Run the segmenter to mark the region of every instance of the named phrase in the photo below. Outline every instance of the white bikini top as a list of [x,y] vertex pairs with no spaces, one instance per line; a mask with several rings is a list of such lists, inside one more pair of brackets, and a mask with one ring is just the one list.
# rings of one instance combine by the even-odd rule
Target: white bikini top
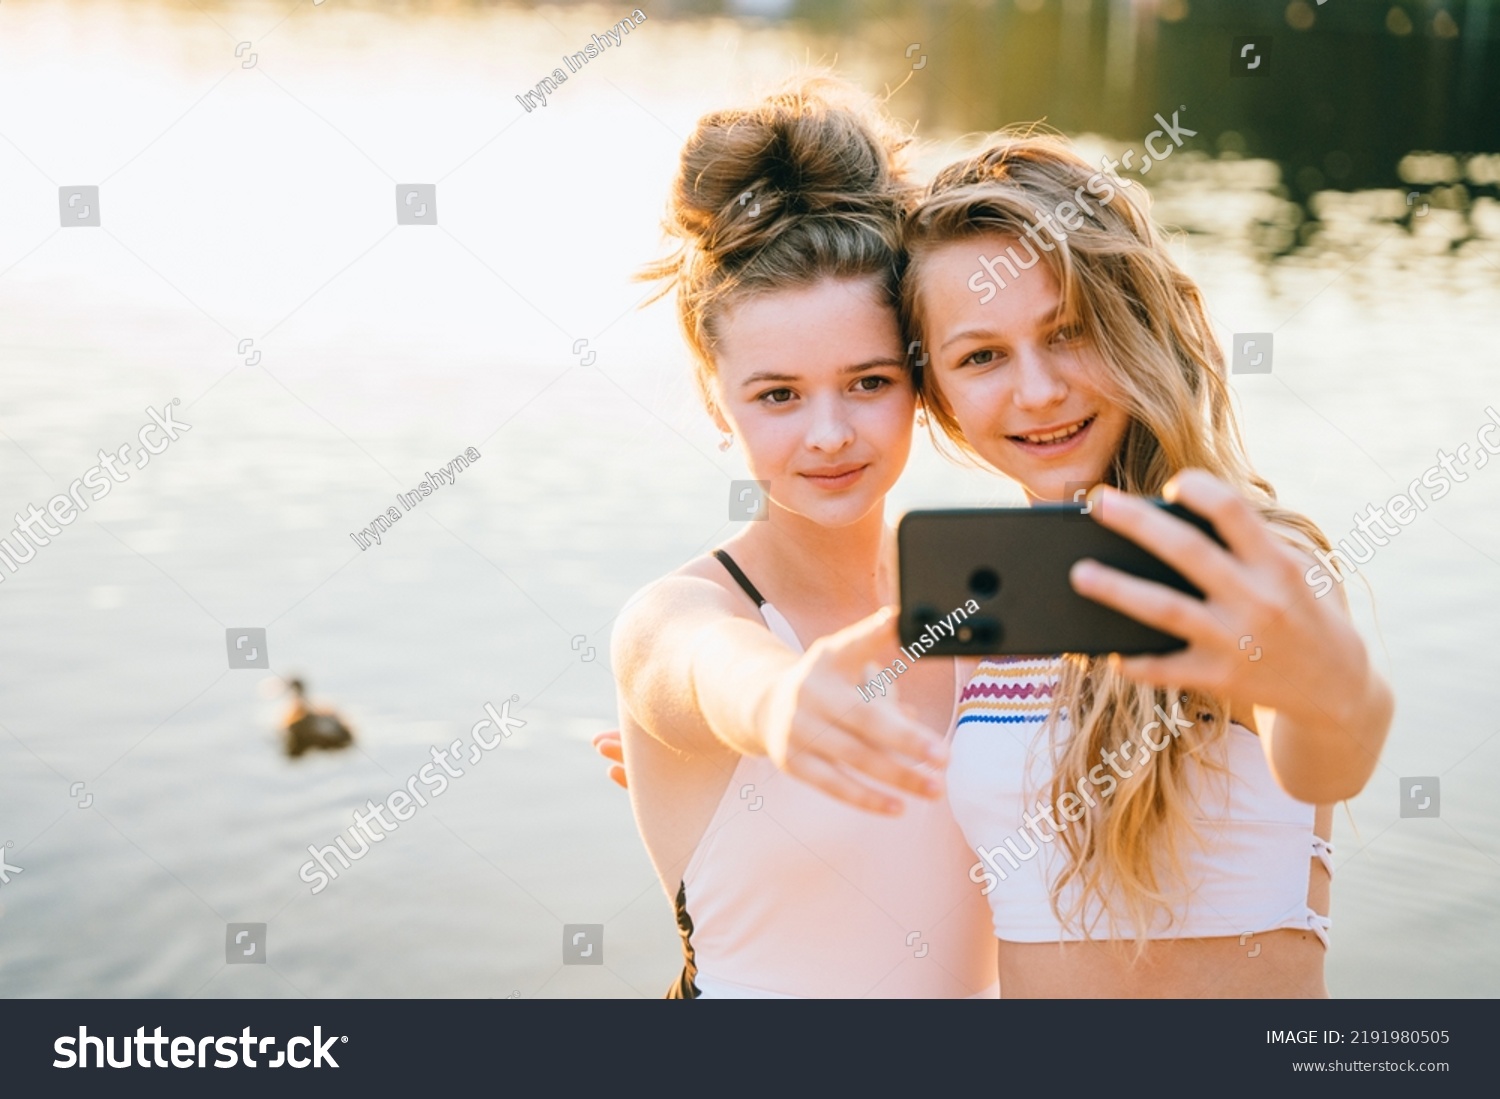
[[[984,901],[965,878],[971,857],[946,800],[904,796],[905,811],[891,818],[854,808],[785,773],[764,757],[742,756],[716,810],[684,872],[677,900],[686,961],[681,987],[683,996],[772,998],[785,997],[895,997],[944,998],[998,995],[996,947]],[[716,555],[758,606],[768,629],[795,651],[804,650],[791,625],[720,551]],[[887,698],[865,704],[850,684],[850,707],[889,704]]]
[[[1109,937],[1109,920],[1098,902],[1084,908],[1080,926],[1064,927],[1052,909],[1051,888],[1068,855],[1056,838],[1061,830],[1128,779],[1142,754],[1163,746],[1190,718],[1179,711],[1143,730],[1139,743],[1089,771],[1075,791],[1064,791],[1051,806],[1051,740],[1044,728],[1059,675],[1056,658],[997,658],[984,661],[963,692],[948,775],[949,797],[969,845],[978,858],[969,875],[988,897],[997,938],[1020,942],[1047,942]],[[1330,920],[1308,907],[1309,858],[1317,858],[1332,874],[1332,846],[1313,832],[1315,807],[1292,798],[1275,782],[1257,735],[1239,725],[1231,725],[1225,741],[1227,775],[1201,768],[1189,774],[1189,786],[1197,803],[1194,822],[1199,843],[1186,842],[1181,849],[1188,894],[1172,913],[1160,912],[1149,938],[1225,937],[1283,928],[1312,931],[1327,946]],[[1115,935],[1126,938],[1138,936],[1117,911]],[[1061,911],[1071,912],[1077,891],[1063,890]],[[1058,743],[1069,734],[1065,713],[1058,718]]]

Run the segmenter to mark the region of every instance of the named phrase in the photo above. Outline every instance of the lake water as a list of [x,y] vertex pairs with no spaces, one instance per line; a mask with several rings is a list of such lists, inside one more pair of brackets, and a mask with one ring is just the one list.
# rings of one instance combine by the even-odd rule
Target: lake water
[[[631,591],[728,535],[726,483],[743,472],[696,405],[670,304],[636,310],[644,289],[627,276],[660,250],[657,223],[680,144],[699,113],[741,99],[830,41],[763,24],[653,17],[528,114],[514,99],[624,11],[447,7],[396,14],[336,4],[214,7],[6,2],[0,19],[0,346],[0,515],[40,505],[137,434],[169,401],[187,430],[0,584],[0,852],[17,872],[0,889],[0,996],[659,996],[678,968],[678,936],[621,792],[608,783],[588,738],[613,722],[609,624]],[[1274,332],[1274,373],[1234,378],[1253,456],[1284,498],[1336,536],[1476,433],[1500,399],[1494,336],[1500,293],[1500,216],[1492,199],[1406,221],[1399,191],[1324,197],[1318,245],[1267,263],[1265,234],[1291,222],[1269,162],[1214,163],[1183,151],[1156,190],[1160,217],[1191,230],[1178,245],[1222,332]],[[1500,990],[1500,807],[1487,782],[1500,768],[1494,643],[1500,615],[1500,466],[1476,470],[1377,553],[1350,590],[1358,617],[1400,700],[1396,724],[1377,776],[1338,818],[1331,989],[1340,996],[1486,996]],[[309,845],[331,844],[368,800],[380,801],[511,696],[523,726],[316,896],[298,875]],[[358,750],[286,760],[275,739],[283,701],[263,689],[270,673],[301,675],[358,730]],[[923,443],[896,495],[897,507],[1015,501],[1003,482],[948,465]],[[482,456],[362,552],[349,537],[469,446]],[[562,965],[563,924],[604,924],[604,966]],[[100,227],[59,230],[59,188],[97,184]],[[270,671],[226,668],[226,630],[264,627]],[[399,184],[436,183],[436,226],[393,224]],[[1401,818],[1401,778],[1440,777],[1440,818]],[[226,965],[227,924],[267,924],[258,964]],[[873,90],[909,66],[854,51],[843,66]],[[939,164],[956,146],[936,133],[924,159]]]

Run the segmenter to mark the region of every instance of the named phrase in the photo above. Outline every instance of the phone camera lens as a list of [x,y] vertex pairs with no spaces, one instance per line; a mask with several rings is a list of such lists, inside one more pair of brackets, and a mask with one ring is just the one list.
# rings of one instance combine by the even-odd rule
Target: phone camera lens
[[989,598],[994,596],[1000,588],[1000,578],[996,572],[988,568],[979,568],[970,577],[968,583],[970,591],[981,598]]
[[974,645],[978,649],[982,651],[993,651],[998,648],[1002,637],[1002,631],[1000,623],[996,619],[976,617],[964,628],[970,631]]
[[914,609],[913,618],[918,626],[927,626],[936,624],[941,617],[935,608],[929,605],[922,605]]

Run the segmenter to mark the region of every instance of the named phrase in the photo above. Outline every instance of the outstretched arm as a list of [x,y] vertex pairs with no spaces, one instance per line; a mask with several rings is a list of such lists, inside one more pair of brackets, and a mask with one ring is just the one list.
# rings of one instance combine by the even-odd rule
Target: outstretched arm
[[854,690],[867,664],[886,665],[898,648],[892,612],[887,609],[814,643],[800,656],[780,641],[728,591],[702,578],[673,576],[647,589],[623,613],[614,634],[613,657],[624,706],[640,725],[674,750],[690,753],[724,745],[741,754],[767,756],[784,771],[852,805],[874,812],[899,813],[903,805],[879,784],[933,798],[941,787],[920,765],[947,761],[942,733],[928,730],[896,705],[866,706]]

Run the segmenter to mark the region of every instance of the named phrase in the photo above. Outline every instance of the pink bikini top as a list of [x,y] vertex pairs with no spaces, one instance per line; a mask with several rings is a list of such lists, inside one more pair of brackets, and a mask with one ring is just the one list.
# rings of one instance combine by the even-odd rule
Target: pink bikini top
[[[687,962],[683,994],[713,997],[905,997],[944,998],[997,995],[997,958],[984,902],[965,877],[971,857],[946,800],[904,797],[905,811],[898,817],[879,816],[847,805],[780,771],[768,758],[745,756],[739,760],[721,800],[684,873],[677,900]],[[758,607],[768,629],[797,652],[804,648],[786,619],[767,602],[722,550],[716,555]],[[850,706],[891,704],[888,697],[865,704],[851,687]]]

